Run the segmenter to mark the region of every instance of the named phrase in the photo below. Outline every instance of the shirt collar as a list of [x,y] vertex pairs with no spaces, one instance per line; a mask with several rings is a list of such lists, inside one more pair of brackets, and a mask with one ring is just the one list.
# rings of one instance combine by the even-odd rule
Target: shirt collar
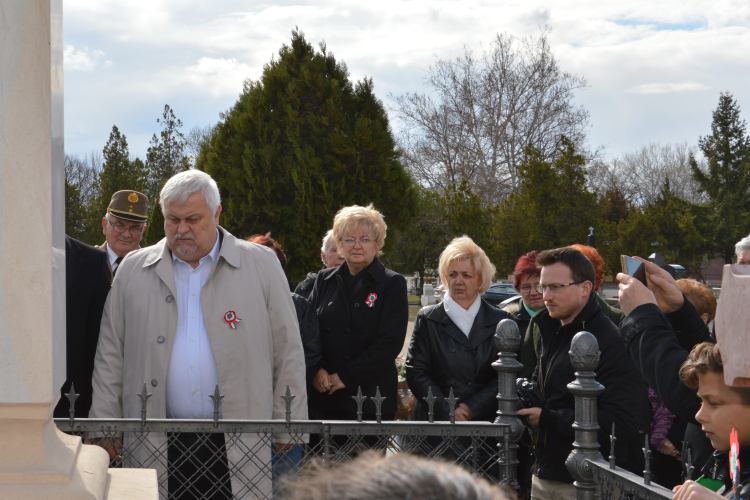
[[[210,259],[212,264],[216,262],[219,254],[220,248],[220,243],[221,239],[217,228],[216,240],[214,245],[212,249],[209,254],[200,259],[199,264],[200,266],[206,259]],[[172,257],[173,262],[178,261],[189,265],[187,262],[177,257],[176,252],[170,252]]]
[[108,244],[106,246],[109,259],[110,265],[114,265],[115,262],[118,257],[111,248]]

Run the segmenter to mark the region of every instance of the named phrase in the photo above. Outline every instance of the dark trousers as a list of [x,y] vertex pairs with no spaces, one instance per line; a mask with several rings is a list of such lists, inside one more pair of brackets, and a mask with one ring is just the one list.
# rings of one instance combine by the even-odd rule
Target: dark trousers
[[228,500],[232,498],[230,478],[224,434],[218,433],[167,433],[168,447],[168,500]]

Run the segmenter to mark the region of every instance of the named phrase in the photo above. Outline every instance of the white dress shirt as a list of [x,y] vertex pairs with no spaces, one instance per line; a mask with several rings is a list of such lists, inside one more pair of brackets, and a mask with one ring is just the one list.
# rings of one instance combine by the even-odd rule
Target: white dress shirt
[[172,252],[172,258],[177,297],[178,319],[168,370],[166,384],[166,410],[167,418],[189,419],[198,418],[213,418],[213,404],[208,395],[213,394],[218,381],[218,373],[203,316],[201,301],[201,290],[218,258],[220,248],[218,230],[216,242],[210,253],[199,261],[199,266],[195,269]]
[[116,270],[118,266],[119,268],[119,263],[115,263],[118,257],[113,251],[110,247],[111,246],[107,245],[107,251],[109,259],[109,261],[113,274]]

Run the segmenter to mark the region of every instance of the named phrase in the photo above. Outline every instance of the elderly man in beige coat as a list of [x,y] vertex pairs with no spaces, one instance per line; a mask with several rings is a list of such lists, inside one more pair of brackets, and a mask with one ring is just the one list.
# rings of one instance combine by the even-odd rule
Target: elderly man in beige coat
[[[307,419],[304,356],[295,311],[285,276],[274,253],[268,248],[239,240],[218,225],[221,210],[219,192],[214,180],[202,171],[192,170],[174,175],[161,190],[160,201],[165,219],[165,238],[153,246],[129,253],[120,265],[104,309],[94,371],[91,418],[139,418],[142,404],[137,396],[145,382],[152,396],[147,405],[150,418],[212,418],[213,406],[210,397],[217,383],[222,396],[222,419],[285,419],[284,395],[287,385],[296,397],[292,402],[292,419]],[[203,437],[182,433],[167,447],[165,437],[149,436],[149,441],[162,448],[160,458],[154,464],[163,479],[167,459],[170,465],[169,486],[170,498],[230,498],[229,477],[233,493],[261,497],[271,494],[270,470],[259,473],[258,463],[271,465],[271,446],[259,446],[258,436],[241,436],[242,444],[226,442],[223,434],[213,435],[207,446]],[[183,449],[190,449],[189,457],[193,462],[204,454],[212,462],[204,485],[179,476]],[[136,463],[147,464],[150,451],[139,445],[131,459]],[[289,436],[273,436],[277,449],[289,442]],[[243,460],[243,449],[255,449],[255,460]],[[125,448],[135,438],[125,434]],[[218,448],[221,460],[214,460]],[[213,447],[201,452],[201,446]],[[248,492],[248,478],[253,478]]]

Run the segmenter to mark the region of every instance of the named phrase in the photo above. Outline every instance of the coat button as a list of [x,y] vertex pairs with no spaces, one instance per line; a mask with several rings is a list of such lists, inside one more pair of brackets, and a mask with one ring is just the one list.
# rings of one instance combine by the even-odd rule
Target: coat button
[[346,334],[350,334],[351,332],[349,328],[346,328],[345,332]]
[[343,357],[344,361],[348,361],[349,360],[349,356],[345,356]]
[[167,303],[171,303],[173,301],[173,297],[170,293],[170,295],[167,295],[165,300],[166,300]]
[[360,307],[360,303],[355,303],[354,306],[356,308]]
[[454,353],[456,352],[456,349],[451,349],[451,352]]
[[159,343],[164,343],[165,341],[165,337],[163,336],[158,336],[157,341]]
[[159,384],[158,383],[156,379],[152,379],[151,381],[151,385],[154,387],[155,387]]

